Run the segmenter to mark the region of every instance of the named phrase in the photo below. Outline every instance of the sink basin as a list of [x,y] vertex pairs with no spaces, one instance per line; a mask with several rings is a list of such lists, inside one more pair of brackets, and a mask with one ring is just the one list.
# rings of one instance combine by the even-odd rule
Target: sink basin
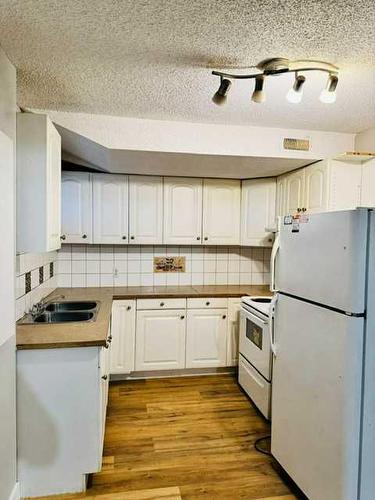
[[34,323],[54,323],[77,322],[90,321],[94,316],[94,312],[84,311],[78,311],[72,312],[74,311],[69,312],[65,311],[66,312],[46,312],[42,313],[34,318]]
[[68,301],[66,302],[51,302],[45,307],[45,311],[50,312],[76,311],[87,311],[95,309],[97,305],[97,302],[91,301]]

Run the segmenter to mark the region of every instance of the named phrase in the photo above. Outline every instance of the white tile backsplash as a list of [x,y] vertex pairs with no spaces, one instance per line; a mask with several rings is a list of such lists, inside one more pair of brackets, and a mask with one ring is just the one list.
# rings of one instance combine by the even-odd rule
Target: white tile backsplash
[[[269,262],[271,249],[262,248],[210,246],[208,247],[131,245],[127,246],[107,245],[63,245],[63,249],[58,252],[58,280],[59,286],[141,286],[192,285],[267,284],[269,280]],[[177,256],[184,256],[186,260],[186,273],[153,273],[153,257],[158,256]]]

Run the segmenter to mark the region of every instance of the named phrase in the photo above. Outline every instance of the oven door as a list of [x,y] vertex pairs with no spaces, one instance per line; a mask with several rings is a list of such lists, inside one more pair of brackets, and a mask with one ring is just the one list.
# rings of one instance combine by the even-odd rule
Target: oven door
[[240,316],[240,326],[239,351],[251,364],[259,372],[269,381],[271,380],[271,351],[268,320],[260,318],[245,308],[241,307]]

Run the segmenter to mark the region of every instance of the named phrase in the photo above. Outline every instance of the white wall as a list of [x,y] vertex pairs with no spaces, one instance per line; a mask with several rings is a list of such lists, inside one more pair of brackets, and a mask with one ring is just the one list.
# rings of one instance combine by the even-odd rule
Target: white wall
[[[0,173],[0,197],[7,200],[2,209],[0,224],[1,243],[0,250],[0,281],[2,289],[2,299],[0,303],[0,317],[7,316],[11,310],[11,321],[1,323],[2,338],[7,339],[0,346],[0,500],[8,500],[16,484],[16,414],[15,345],[14,305],[15,295],[15,256],[14,252],[15,228],[15,195],[15,163],[13,157],[7,165],[1,164]],[[0,48],[0,131],[15,143],[16,93],[16,71]]]
[[356,151],[365,152],[375,152],[375,128],[371,128],[361,132],[356,135],[355,140],[355,149]]

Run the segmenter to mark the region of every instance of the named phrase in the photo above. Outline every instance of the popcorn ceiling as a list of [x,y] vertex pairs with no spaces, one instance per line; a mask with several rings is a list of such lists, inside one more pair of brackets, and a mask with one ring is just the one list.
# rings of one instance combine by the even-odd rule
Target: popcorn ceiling
[[[2,0],[0,4],[0,43],[18,70],[18,104],[24,107],[196,122],[221,123],[357,132],[375,125],[375,10],[373,0],[334,1],[330,0],[255,1],[247,0],[139,0]],[[209,101],[218,85],[218,79],[209,74],[213,68],[253,65],[265,58],[274,56],[321,59],[337,64],[341,68],[336,105],[324,106],[317,99],[326,78],[325,74],[307,75],[303,102],[296,106],[285,101],[285,95],[292,82],[291,74],[266,81],[267,103],[259,105],[250,102],[251,82],[234,82],[226,107],[218,108]]]

